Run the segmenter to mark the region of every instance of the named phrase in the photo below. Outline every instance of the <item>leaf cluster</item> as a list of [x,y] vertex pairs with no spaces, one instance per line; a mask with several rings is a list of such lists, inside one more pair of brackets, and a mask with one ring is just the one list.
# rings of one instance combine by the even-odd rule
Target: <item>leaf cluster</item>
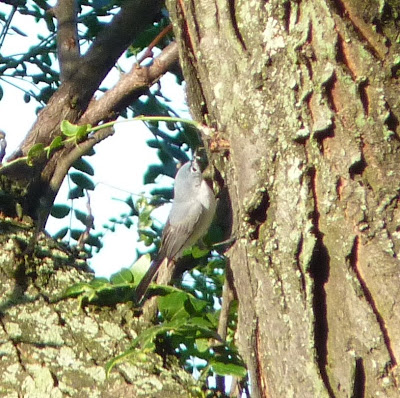
[[183,366],[189,370],[193,370],[193,364],[189,361],[195,357],[203,360],[201,365],[196,365],[201,371],[204,380],[212,374],[229,375],[242,378],[246,375],[246,369],[233,344],[222,340],[216,331],[218,326],[218,315],[207,301],[195,297],[191,294],[181,290],[168,288],[172,291],[164,290],[164,295],[158,298],[158,305],[162,322],[152,327],[143,330],[133,342],[130,348],[122,354],[109,362],[106,367],[108,374],[116,364],[129,360],[134,360],[150,351],[165,352],[167,346],[169,352],[178,353]]

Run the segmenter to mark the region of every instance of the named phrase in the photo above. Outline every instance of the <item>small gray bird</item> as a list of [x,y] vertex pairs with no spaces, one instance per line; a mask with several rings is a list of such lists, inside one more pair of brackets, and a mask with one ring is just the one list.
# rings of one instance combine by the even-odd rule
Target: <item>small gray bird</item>
[[6,153],[7,142],[6,141],[6,135],[4,131],[0,130],[0,165]]
[[149,269],[138,285],[136,291],[136,298],[139,303],[145,294],[150,283],[164,260],[168,258],[168,263],[177,260],[181,255],[183,250],[190,247],[206,234],[214,217],[216,206],[216,201],[212,190],[203,179],[199,165],[196,159],[186,163],[179,169],[175,177],[174,192],[174,201],[165,226],[162,236],[160,248],[156,258],[151,264]]

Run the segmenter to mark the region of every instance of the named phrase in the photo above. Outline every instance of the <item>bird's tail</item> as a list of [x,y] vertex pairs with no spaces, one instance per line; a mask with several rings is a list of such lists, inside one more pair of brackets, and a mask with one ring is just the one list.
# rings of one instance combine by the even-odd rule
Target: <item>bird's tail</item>
[[149,268],[146,273],[140,281],[135,291],[137,303],[141,303],[146,293],[149,286],[157,272],[164,260],[164,258],[156,258],[151,264]]

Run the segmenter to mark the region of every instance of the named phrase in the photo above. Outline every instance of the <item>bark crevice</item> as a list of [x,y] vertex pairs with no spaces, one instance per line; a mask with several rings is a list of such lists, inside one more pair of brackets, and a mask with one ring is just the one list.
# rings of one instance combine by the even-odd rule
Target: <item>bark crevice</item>
[[312,302],[314,318],[314,338],[316,355],[316,359],[321,377],[328,394],[331,398],[335,397],[327,371],[328,357],[328,333],[329,331],[327,313],[327,296],[325,286],[329,278],[330,266],[330,258],[328,250],[323,241],[323,234],[320,230],[319,225],[319,220],[320,216],[318,208],[318,199],[316,186],[317,180],[317,175],[315,171],[311,173],[310,179],[314,202],[314,210],[313,219],[314,233],[316,240],[309,266],[310,275],[313,280],[313,297]]
[[380,328],[384,342],[390,357],[390,362],[389,367],[392,368],[397,365],[397,361],[394,354],[389,334],[387,329],[385,323],[384,319],[378,308],[373,296],[367,284],[362,275],[362,271],[360,270],[359,259],[359,252],[360,244],[359,237],[355,236],[352,249],[348,259],[351,268],[355,274],[360,285],[364,296],[370,307],[375,316]]
[[247,49],[245,41],[243,36],[239,29],[238,22],[236,17],[236,13],[235,6],[236,1],[229,1],[228,4],[230,16],[231,24],[236,37],[238,41],[241,45],[244,52],[247,52]]
[[316,354],[316,358],[322,379],[329,395],[331,398],[335,397],[327,372],[328,354],[327,346],[329,329],[327,315],[327,301],[326,292],[324,286],[329,277],[329,269],[330,257],[327,249],[323,242],[322,234],[318,231],[316,233],[317,238],[310,264],[310,273],[314,281],[313,298],[313,311],[315,319],[314,328],[314,333]]
[[249,221],[251,233],[251,238],[254,240],[258,240],[259,236],[259,231],[260,227],[264,224],[267,218],[267,213],[269,206],[269,196],[266,190],[262,192],[260,198],[258,198],[258,202],[256,207],[248,211],[248,215],[250,219]]
[[358,357],[355,361],[354,380],[352,398],[364,398],[365,396],[365,377],[366,379],[363,359]]

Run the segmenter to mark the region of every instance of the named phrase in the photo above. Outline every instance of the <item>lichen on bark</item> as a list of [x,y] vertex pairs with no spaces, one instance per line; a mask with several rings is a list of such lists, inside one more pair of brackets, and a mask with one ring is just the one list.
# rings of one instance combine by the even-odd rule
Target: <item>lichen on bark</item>
[[132,303],[124,303],[109,307],[89,305],[80,308],[77,298],[60,299],[66,289],[74,283],[89,282],[94,276],[84,260],[80,260],[69,250],[41,233],[31,253],[24,253],[35,233],[27,224],[14,219],[2,218],[0,222],[0,354],[0,396],[9,398],[20,397],[118,397],[122,396],[143,397],[188,397],[197,388],[194,379],[172,360],[165,367],[165,360],[152,352],[124,362],[116,366],[107,379],[104,364],[128,348],[136,335],[145,325],[137,316]]

